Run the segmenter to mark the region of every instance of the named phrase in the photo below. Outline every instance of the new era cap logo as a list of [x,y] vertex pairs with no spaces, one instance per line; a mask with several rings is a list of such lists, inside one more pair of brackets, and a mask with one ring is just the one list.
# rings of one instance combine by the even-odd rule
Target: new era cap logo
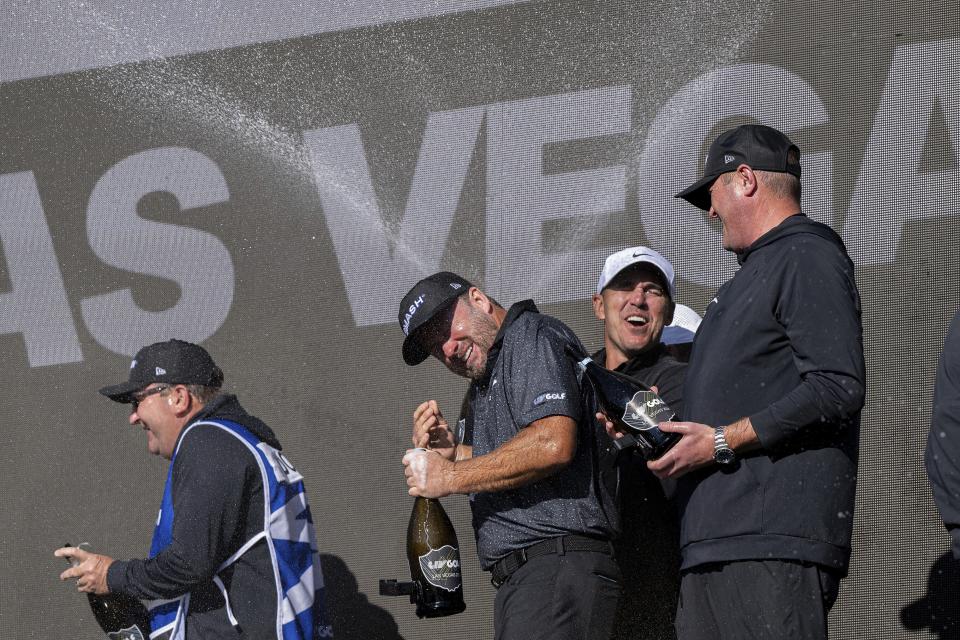
[[454,290],[458,290],[463,287],[462,286],[460,283],[452,282],[454,283],[450,283],[450,287],[454,289]]
[[734,156],[729,154],[725,154],[724,157],[724,164],[728,164],[734,161],[735,157]]
[[137,361],[135,358],[131,363],[130,368],[131,369],[135,368]]
[[155,367],[155,375],[163,375],[167,373],[167,371],[163,368],[159,367]]

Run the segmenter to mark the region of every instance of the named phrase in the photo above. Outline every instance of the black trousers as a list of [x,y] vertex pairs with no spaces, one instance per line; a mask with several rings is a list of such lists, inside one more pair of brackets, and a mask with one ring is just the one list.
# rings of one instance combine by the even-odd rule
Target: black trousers
[[682,574],[676,622],[678,640],[824,640],[828,637],[827,616],[838,595],[840,575],[821,566],[796,562],[773,560],[769,561],[740,561],[696,567]]
[[622,583],[620,570],[611,554],[599,552],[568,551],[562,554],[551,554],[533,558],[510,576],[497,591],[494,613],[495,640],[606,640],[610,637]]

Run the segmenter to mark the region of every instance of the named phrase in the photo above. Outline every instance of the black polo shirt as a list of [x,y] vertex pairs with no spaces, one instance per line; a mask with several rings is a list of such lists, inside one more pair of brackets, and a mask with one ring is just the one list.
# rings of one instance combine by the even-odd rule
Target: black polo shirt
[[575,334],[559,320],[539,313],[532,301],[523,301],[511,307],[488,355],[486,377],[471,384],[469,395],[471,424],[466,425],[467,437],[472,443],[474,457],[487,454],[510,440],[528,425],[548,416],[568,416],[578,423],[577,449],[574,459],[567,467],[544,479],[511,490],[470,494],[479,557],[483,568],[488,569],[499,559],[513,551],[546,539],[573,534],[609,539],[617,533],[618,518],[614,500],[600,481],[599,451],[606,436],[594,420],[595,402],[591,393],[582,394],[573,360],[564,351],[568,344],[581,354],[584,349]]

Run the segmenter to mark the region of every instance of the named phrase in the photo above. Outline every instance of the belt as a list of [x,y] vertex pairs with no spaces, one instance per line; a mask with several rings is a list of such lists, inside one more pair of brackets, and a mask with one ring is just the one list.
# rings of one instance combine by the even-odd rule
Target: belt
[[611,541],[576,535],[568,535],[542,541],[510,553],[496,562],[491,569],[491,582],[495,588],[499,588],[511,575],[530,560],[537,557],[552,554],[562,555],[567,552],[600,552],[613,555],[613,547]]

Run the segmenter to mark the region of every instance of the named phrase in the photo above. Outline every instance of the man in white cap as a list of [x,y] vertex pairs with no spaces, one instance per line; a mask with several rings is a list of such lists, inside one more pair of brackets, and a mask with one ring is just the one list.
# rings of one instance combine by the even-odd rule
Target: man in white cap
[[[677,415],[682,407],[682,390],[687,366],[670,355],[662,340],[675,317],[675,274],[672,264],[659,253],[647,247],[639,246],[615,252],[606,259],[593,298],[595,316],[604,323],[604,348],[592,355],[596,363],[625,374],[648,386],[654,386]],[[613,460],[618,467],[622,535],[615,543],[616,554],[624,576],[624,594],[620,601],[614,638],[662,637],[671,635],[679,583],[679,534],[673,508],[668,504],[662,484],[634,456],[620,454]]]
[[661,341],[664,330],[674,319],[675,301],[674,269],[670,262],[659,253],[647,247],[639,246],[625,249],[608,256],[601,272],[593,299],[594,314],[604,323],[604,346],[593,358],[608,369],[619,371],[636,378],[649,386],[657,386],[659,394],[677,414],[681,408],[685,365],[668,355]]

